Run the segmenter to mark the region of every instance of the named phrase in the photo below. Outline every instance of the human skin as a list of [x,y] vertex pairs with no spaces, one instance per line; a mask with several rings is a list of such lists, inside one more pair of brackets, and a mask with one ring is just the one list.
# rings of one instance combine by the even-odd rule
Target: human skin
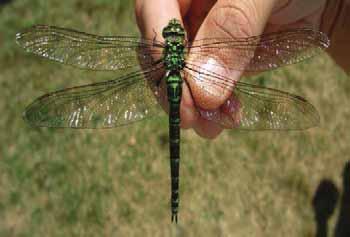
[[[243,0],[136,0],[135,9],[136,17],[138,25],[142,34],[146,38],[156,38],[161,41],[162,30],[168,23],[170,19],[175,18],[180,20],[186,29],[187,37],[190,41],[199,39],[215,37],[231,37],[235,38],[255,36],[263,33],[281,30],[288,28],[305,27],[311,27],[315,29],[322,30],[322,19],[325,9],[328,4],[327,0]],[[209,93],[203,90],[201,86],[196,80],[192,80],[185,78],[186,83],[183,83],[183,91],[180,109],[181,123],[181,128],[193,128],[196,133],[202,137],[211,139],[216,137],[221,133],[224,128],[215,122],[207,120],[200,116],[198,110],[206,111],[206,110],[219,112],[222,113],[226,106],[222,106],[229,97],[230,93],[224,93],[220,96],[212,96],[216,93]],[[331,54],[339,65],[343,66],[345,70],[349,70],[350,66],[345,63],[345,57],[337,57],[339,54],[334,50]],[[238,81],[243,72],[238,72],[233,74],[229,75],[232,80]],[[344,1],[342,0],[332,0],[335,1]]]

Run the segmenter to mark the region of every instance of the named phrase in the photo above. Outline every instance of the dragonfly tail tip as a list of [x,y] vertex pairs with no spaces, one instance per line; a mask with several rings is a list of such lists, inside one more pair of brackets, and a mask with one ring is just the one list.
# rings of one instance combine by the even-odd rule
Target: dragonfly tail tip
[[171,217],[171,221],[176,223],[177,225],[178,220],[177,213],[172,213]]

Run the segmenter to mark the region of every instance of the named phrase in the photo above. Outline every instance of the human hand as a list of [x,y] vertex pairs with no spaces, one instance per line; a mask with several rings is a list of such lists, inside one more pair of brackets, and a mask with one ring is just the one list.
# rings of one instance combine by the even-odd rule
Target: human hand
[[[170,19],[174,18],[182,20],[186,30],[189,41],[205,38],[218,37],[232,37],[236,38],[253,36],[268,32],[282,30],[288,28],[305,27],[305,26],[319,29],[321,21],[321,16],[326,3],[326,0],[252,0],[178,0],[136,0],[136,16],[139,27],[144,37],[153,39],[154,35],[161,36],[162,28],[167,25]],[[207,138],[216,138],[224,128],[215,122],[204,119],[198,112],[198,110],[206,110],[222,112],[222,105],[229,98],[230,92],[219,97],[206,92],[197,84],[195,80],[188,80],[183,85],[183,90],[180,113],[182,128],[192,128],[201,136]],[[240,79],[241,71],[229,76],[236,81]]]

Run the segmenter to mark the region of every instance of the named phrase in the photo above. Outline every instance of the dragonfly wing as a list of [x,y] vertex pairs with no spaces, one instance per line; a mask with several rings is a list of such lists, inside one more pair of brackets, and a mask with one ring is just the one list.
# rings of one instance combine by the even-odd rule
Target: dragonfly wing
[[200,74],[192,68],[186,67],[185,74],[191,80],[197,80],[203,84],[209,83],[211,87],[218,87],[214,90],[207,89],[207,92],[213,91],[228,90],[232,91],[232,94],[226,102],[221,106],[219,110],[211,111],[199,111],[202,117],[208,120],[219,123],[226,128],[237,128],[247,130],[300,130],[310,128],[318,125],[320,120],[318,113],[314,106],[307,101],[302,97],[278,90],[231,80],[215,74],[210,73]]
[[37,99],[25,109],[24,118],[31,126],[46,127],[60,127],[83,128],[109,128],[124,125],[156,115],[161,111],[156,99],[157,91],[152,91],[149,87],[153,82],[154,78],[160,75],[161,71],[159,68],[144,72],[138,71],[117,79],[109,81],[87,85],[70,88],[47,94]]
[[230,116],[235,115],[238,127],[243,129],[254,130],[300,130],[318,126],[320,122],[320,117],[315,107],[302,97],[285,92],[279,90],[241,83],[242,82],[238,82],[230,99],[237,102],[234,107],[238,108],[238,114],[235,112],[229,113]]
[[160,49],[163,47],[161,43],[155,40],[149,40],[136,37],[114,36],[99,36],[73,30],[53,26],[41,25],[37,25],[18,33],[16,36],[17,43],[28,52],[38,55],[51,60],[81,68],[85,68],[95,70],[111,70],[128,69],[135,70],[135,67],[141,64],[142,68],[146,68],[154,63],[151,55],[160,54]]
[[[186,62],[200,66],[208,63],[215,71],[215,67],[223,67],[226,69],[251,72],[256,72],[270,70],[283,66],[297,63],[313,56],[321,52],[329,46],[329,39],[324,33],[306,28],[282,31],[245,38],[211,38],[193,41],[188,47],[190,56]],[[208,62],[209,58],[213,59]]]

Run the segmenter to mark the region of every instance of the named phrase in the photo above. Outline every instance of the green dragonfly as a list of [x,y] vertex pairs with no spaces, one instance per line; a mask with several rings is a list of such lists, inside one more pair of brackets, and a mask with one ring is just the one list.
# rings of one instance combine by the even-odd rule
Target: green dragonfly
[[168,102],[169,124],[169,141],[171,176],[171,220],[177,222],[179,203],[180,122],[180,106],[182,94],[182,84],[194,79],[201,84],[201,88],[208,93],[215,93],[214,87],[227,91],[231,94],[229,99],[231,108],[220,114],[198,109],[198,113],[205,119],[221,124],[224,128],[234,128],[252,130],[300,130],[319,125],[319,115],[315,108],[302,97],[274,89],[235,81],[228,76],[218,73],[219,70],[256,72],[269,70],[296,63],[316,55],[329,46],[329,41],[326,35],[321,32],[305,28],[293,29],[246,38],[208,38],[190,42],[186,40],[186,32],[178,20],[172,19],[163,30],[162,35],[165,41],[125,36],[99,36],[53,26],[37,25],[16,34],[17,43],[27,51],[45,58],[84,69],[101,70],[111,70],[119,73],[116,79],[108,81],[64,89],[41,96],[26,108],[24,118],[29,125],[40,127],[111,128],[136,122],[159,114],[162,110],[160,105],[164,100]]

